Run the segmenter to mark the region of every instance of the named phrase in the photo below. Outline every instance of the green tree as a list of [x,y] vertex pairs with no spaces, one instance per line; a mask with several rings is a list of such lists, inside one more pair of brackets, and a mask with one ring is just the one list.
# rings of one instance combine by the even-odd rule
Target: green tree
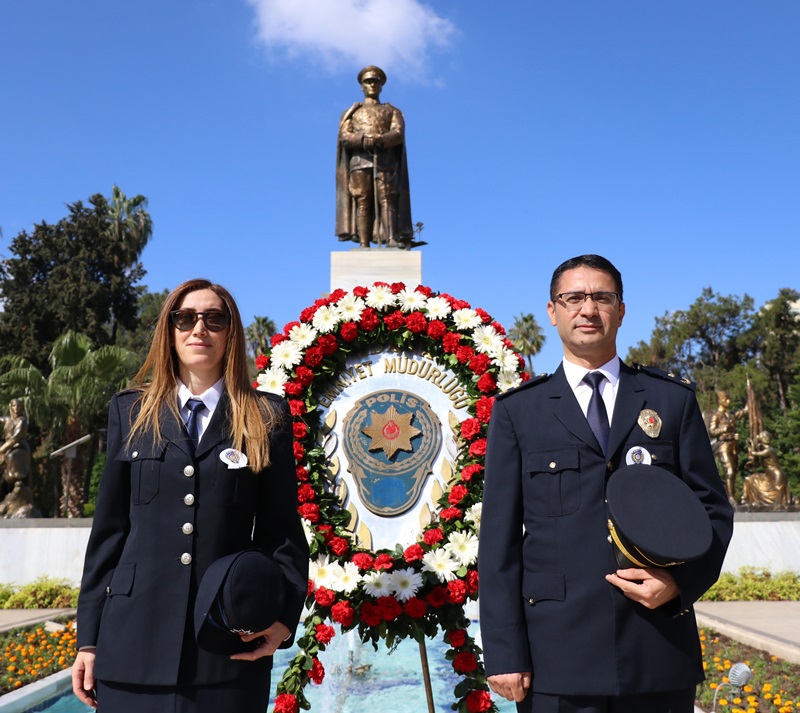
[[122,329],[118,332],[116,344],[121,347],[131,352],[136,356],[134,360],[139,366],[143,363],[151,344],[154,331],[159,313],[164,302],[170,291],[166,289],[160,292],[142,291],[137,300],[136,317],[136,324],[134,329]]
[[532,313],[528,313],[515,317],[513,327],[509,330],[508,337],[513,343],[517,351],[526,359],[529,371],[533,373],[533,357],[540,352],[546,338]]
[[247,344],[254,358],[267,352],[269,348],[271,338],[277,331],[275,323],[267,317],[263,316],[255,316],[253,321],[245,330]]
[[[109,400],[112,394],[128,383],[133,371],[129,352],[113,345],[106,345],[94,350],[88,336],[69,331],[56,339],[49,356],[50,373],[46,375],[27,359],[17,356],[8,356],[3,359],[4,370],[0,377],[0,388],[23,399],[29,420],[38,425],[42,436],[42,443],[38,453],[39,457],[92,433],[104,424]],[[60,511],[67,517],[82,517],[84,501],[83,469],[86,450],[78,448],[78,456],[71,466],[65,457],[61,466]]]

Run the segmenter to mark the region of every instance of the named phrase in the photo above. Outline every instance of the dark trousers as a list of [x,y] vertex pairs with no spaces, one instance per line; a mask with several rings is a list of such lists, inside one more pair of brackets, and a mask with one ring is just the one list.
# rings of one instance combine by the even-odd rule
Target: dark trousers
[[599,696],[565,696],[534,693],[527,696],[522,702],[517,704],[518,713],[694,713],[695,686],[689,689],[674,691],[611,697]]

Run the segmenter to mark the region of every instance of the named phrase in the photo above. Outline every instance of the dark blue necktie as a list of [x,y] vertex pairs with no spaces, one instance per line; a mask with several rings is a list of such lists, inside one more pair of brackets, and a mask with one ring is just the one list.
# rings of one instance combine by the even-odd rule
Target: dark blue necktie
[[186,425],[187,431],[193,446],[195,449],[197,447],[199,440],[199,430],[198,413],[206,406],[202,400],[193,398],[188,400],[185,406],[189,411],[189,416]]
[[599,389],[600,385],[606,377],[600,372],[590,372],[585,375],[583,381],[589,385],[593,391],[587,410],[587,420],[601,448],[604,455],[607,449],[610,429],[607,411]]

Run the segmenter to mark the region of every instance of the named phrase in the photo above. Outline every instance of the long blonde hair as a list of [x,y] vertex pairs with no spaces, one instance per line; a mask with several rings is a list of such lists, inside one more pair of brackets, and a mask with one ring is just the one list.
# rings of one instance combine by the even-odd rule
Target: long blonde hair
[[234,448],[246,451],[251,468],[256,472],[268,466],[270,461],[269,446],[269,435],[277,424],[279,413],[268,399],[260,397],[252,387],[247,367],[245,334],[238,308],[231,294],[225,288],[206,279],[193,279],[182,283],[168,295],[159,313],[150,350],[141,369],[133,378],[131,386],[141,391],[137,401],[140,406],[129,435],[129,443],[138,434],[151,430],[161,441],[160,409],[165,403],[176,419],[180,419],[177,396],[178,384],[178,360],[174,347],[169,312],[179,307],[185,295],[198,290],[210,289],[224,302],[230,317],[223,361],[223,380],[231,405],[229,429]]

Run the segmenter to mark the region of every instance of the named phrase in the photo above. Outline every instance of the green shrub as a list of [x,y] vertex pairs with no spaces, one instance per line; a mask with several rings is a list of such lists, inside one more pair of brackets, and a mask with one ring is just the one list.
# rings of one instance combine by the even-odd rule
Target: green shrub
[[795,601],[800,600],[800,574],[790,571],[781,572],[774,574],[766,570],[750,567],[742,567],[737,574],[729,573],[723,573],[716,584],[703,596],[702,600],[707,601]]
[[[7,585],[0,588],[0,603],[4,609],[69,608],[76,608],[79,588],[71,586],[68,581],[44,577],[40,577],[35,581],[17,588]],[[6,590],[9,595],[4,597]]]
[[0,608],[5,608],[5,604],[9,598],[13,595],[15,589],[12,585],[4,584],[0,584]]

